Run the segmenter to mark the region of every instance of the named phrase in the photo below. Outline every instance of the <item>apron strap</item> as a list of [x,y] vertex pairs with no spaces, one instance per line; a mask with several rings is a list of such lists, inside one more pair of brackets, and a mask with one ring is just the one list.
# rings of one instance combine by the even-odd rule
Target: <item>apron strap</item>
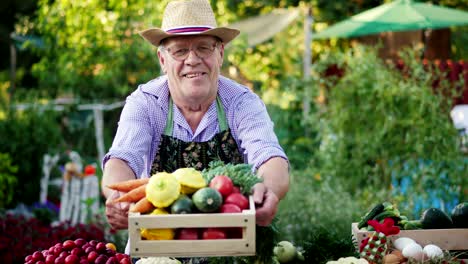
[[169,104],[168,115],[166,121],[166,127],[165,125],[164,135],[171,136],[172,136],[173,128],[173,102],[172,98],[169,98]]
[[[220,98],[217,95],[216,101],[216,105],[217,115],[220,131],[225,131],[229,129],[224,109]],[[164,135],[168,136],[172,136],[174,123],[173,125],[173,102],[172,98],[169,98],[169,108],[168,115],[166,121],[166,125],[164,131]]]
[[218,95],[216,100],[217,104],[217,114],[220,131],[225,131],[229,129],[228,124],[226,118],[225,112],[220,98]]

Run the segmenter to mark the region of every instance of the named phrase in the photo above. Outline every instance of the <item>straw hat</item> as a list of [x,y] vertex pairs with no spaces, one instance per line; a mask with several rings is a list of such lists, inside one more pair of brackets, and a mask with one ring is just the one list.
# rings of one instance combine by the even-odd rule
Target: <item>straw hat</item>
[[183,1],[171,1],[166,7],[163,17],[161,28],[153,28],[138,32],[142,37],[155,46],[159,46],[161,41],[166,38],[183,35],[206,35],[215,36],[221,39],[224,43],[228,43],[240,33],[239,30],[223,27],[218,27],[215,18],[214,13],[208,1],[206,0],[191,0]]

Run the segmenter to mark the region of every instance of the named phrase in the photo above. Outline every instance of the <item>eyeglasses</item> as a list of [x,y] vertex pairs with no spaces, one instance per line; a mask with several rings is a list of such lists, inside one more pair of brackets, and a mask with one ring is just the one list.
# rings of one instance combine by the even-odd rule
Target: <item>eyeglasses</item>
[[218,44],[218,42],[216,42],[211,44],[205,43],[199,44],[193,47],[186,47],[174,45],[176,46],[168,48],[163,47],[161,48],[165,49],[172,58],[178,61],[182,61],[188,58],[190,51],[194,51],[195,55],[200,59],[204,59],[212,55]]

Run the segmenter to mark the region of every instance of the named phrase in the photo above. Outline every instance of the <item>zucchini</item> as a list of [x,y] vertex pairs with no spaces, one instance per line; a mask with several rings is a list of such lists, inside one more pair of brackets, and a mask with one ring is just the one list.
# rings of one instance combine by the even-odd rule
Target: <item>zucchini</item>
[[380,203],[376,205],[362,217],[358,224],[358,228],[360,229],[366,226],[368,221],[373,219],[374,217],[383,212],[385,207],[384,206],[382,203]]

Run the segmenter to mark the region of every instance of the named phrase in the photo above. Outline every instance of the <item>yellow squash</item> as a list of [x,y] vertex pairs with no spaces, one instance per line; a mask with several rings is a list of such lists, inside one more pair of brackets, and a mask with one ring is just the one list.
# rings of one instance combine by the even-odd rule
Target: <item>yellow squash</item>
[[207,186],[207,184],[200,171],[198,171],[192,168],[180,168],[178,169],[172,173],[180,184],[181,186],[181,193],[186,194],[191,194],[200,189]]
[[[151,229],[143,228],[140,230],[140,234],[144,239],[151,240],[170,240],[174,239],[175,234],[175,230],[167,228],[163,229]],[[162,215],[169,214],[167,211],[161,208],[157,208],[150,214],[153,215]]]
[[160,172],[153,175],[150,179],[146,187],[146,197],[155,207],[160,208],[168,207],[170,205],[177,199],[180,193],[181,186],[177,180],[171,173]]

